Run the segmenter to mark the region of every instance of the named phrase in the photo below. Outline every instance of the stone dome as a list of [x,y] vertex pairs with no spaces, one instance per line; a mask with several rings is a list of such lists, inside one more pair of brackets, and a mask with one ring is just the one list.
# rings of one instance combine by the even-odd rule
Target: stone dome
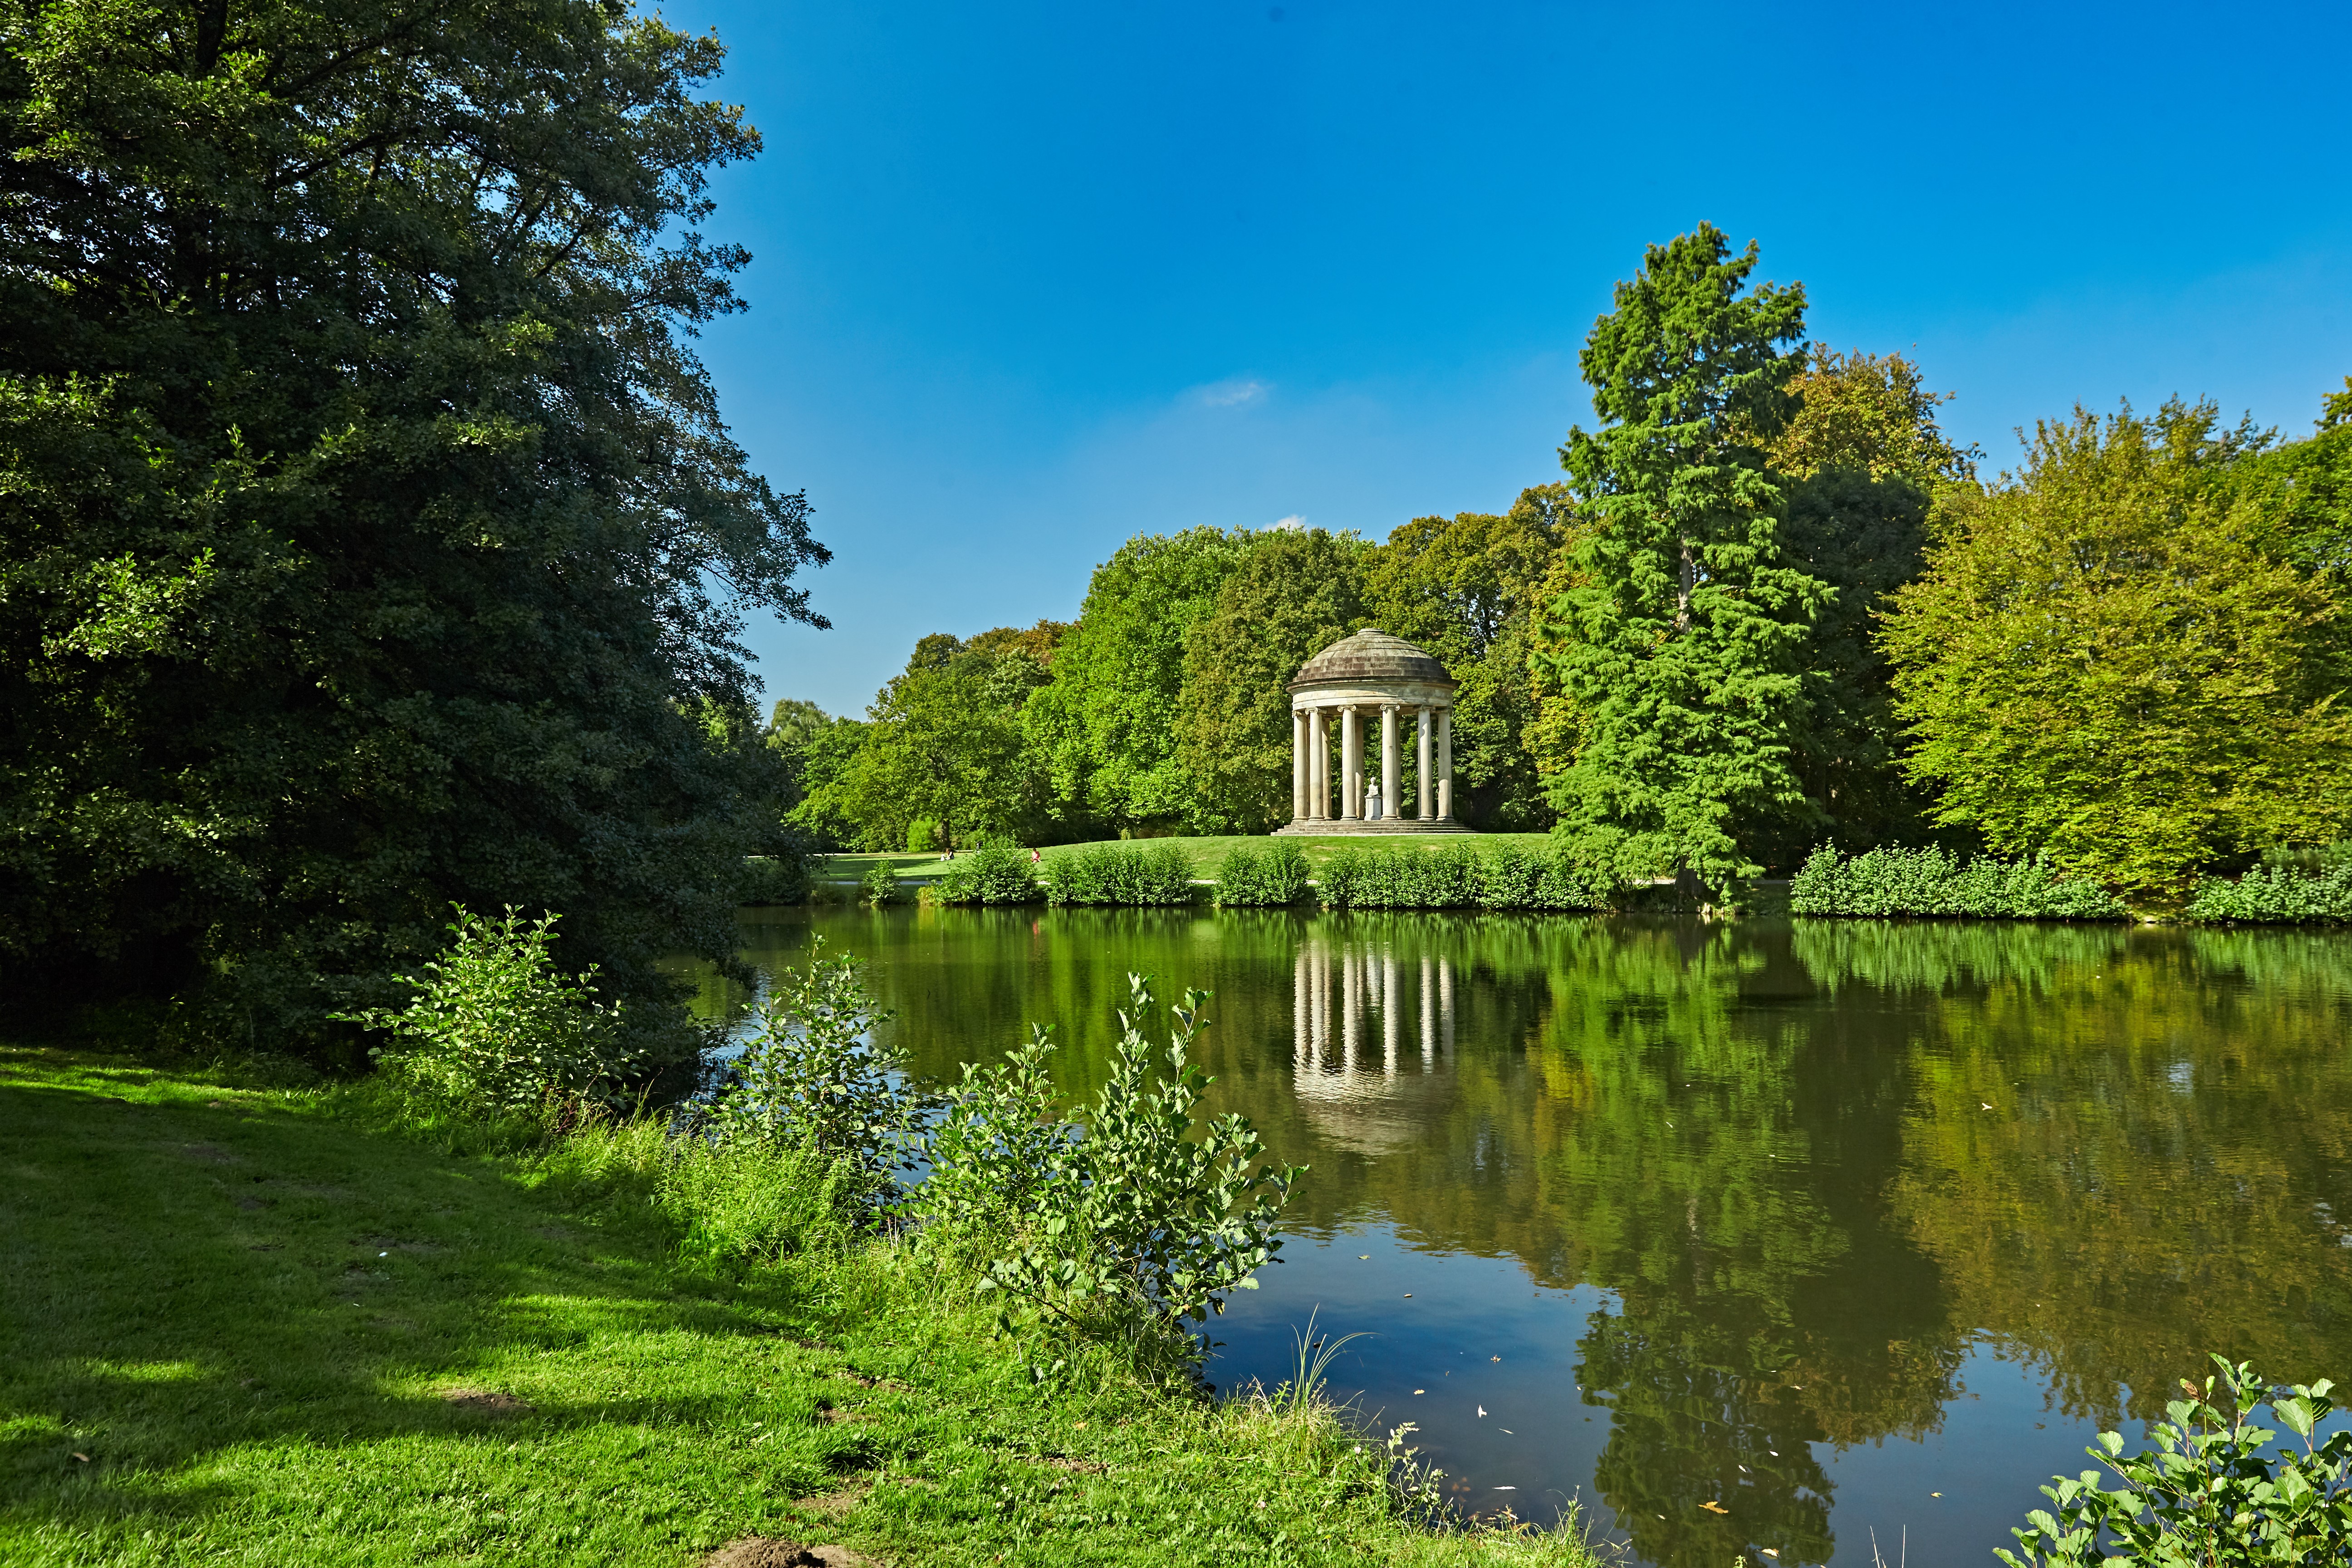
[[1361,683],[1400,681],[1451,687],[1456,685],[1438,661],[1415,645],[1375,628],[1365,628],[1324,648],[1307,661],[1290,684],[1290,689],[1333,682]]

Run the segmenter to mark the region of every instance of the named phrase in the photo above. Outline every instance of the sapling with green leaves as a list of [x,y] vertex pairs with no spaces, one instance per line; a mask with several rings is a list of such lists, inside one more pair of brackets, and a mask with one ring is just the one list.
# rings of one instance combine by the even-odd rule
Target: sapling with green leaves
[[[2183,1397],[2167,1404],[2168,1421],[2151,1425],[2152,1448],[2126,1456],[2120,1433],[2104,1432],[2089,1453],[2123,1484],[2111,1492],[2095,1468],[2042,1489],[2054,1508],[2030,1512],[2027,1528],[2013,1531],[2020,1551],[1995,1550],[2009,1568],[2069,1568],[2114,1561],[2161,1568],[2263,1568],[2343,1563],[2352,1547],[2352,1433],[2339,1429],[2321,1440],[2316,1430],[2334,1408],[2329,1381],[2273,1390],[2251,1366],[2215,1355],[2216,1374],[2199,1384],[2181,1379]],[[2253,1415],[2264,1406],[2301,1444],[2271,1452],[2277,1432],[2253,1424]]]
[[1155,1005],[1147,977],[1133,974],[1111,1073],[1078,1132],[1065,1128],[1045,1070],[1053,1046],[1042,1030],[1005,1064],[969,1069],[929,1142],[933,1175],[917,1203],[929,1222],[951,1234],[973,1235],[994,1224],[1003,1227],[985,1275],[987,1285],[1065,1319],[1137,1314],[1168,1330],[1219,1313],[1231,1290],[1255,1288],[1255,1277],[1280,1250],[1278,1218],[1304,1167],[1271,1167],[1255,1128],[1237,1113],[1203,1119],[1199,1109],[1210,1079],[1190,1061],[1190,1049],[1204,1025],[1205,993],[1188,991],[1165,1046],[1154,1045],[1143,1031]]
[[456,1110],[495,1117],[541,1114],[567,1097],[592,1096],[612,1089],[635,1059],[622,1040],[622,1005],[599,998],[594,964],[569,977],[556,971],[551,952],[558,914],[528,921],[511,905],[495,921],[455,905],[449,949],[409,978],[416,994],[404,1009],[373,1008],[333,1016],[393,1037],[369,1052],[381,1069]]

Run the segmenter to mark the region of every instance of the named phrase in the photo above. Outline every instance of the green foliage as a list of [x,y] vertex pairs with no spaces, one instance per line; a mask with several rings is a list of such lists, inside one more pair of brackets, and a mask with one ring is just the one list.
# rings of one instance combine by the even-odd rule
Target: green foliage
[[1074,1139],[1056,1131],[1045,1068],[1052,1045],[1041,1032],[1005,1065],[967,1069],[964,1083],[950,1095],[947,1122],[967,1171],[926,1210],[950,1228],[1010,1226],[987,1274],[992,1286],[1061,1316],[1132,1315],[1170,1327],[1220,1312],[1231,1290],[1255,1288],[1255,1275],[1281,1249],[1278,1219],[1303,1167],[1265,1168],[1264,1146],[1244,1117],[1199,1115],[1208,1079],[1189,1059],[1206,994],[1188,992],[1165,1047],[1148,1042],[1142,1031],[1154,1008],[1147,978],[1132,974],[1111,1074]]
[[1245,843],[1233,847],[1223,863],[1213,899],[1219,907],[1286,907],[1303,901],[1310,891],[1310,869],[1305,852],[1293,841],[1275,838],[1263,843]]
[[1560,454],[1579,503],[1597,522],[1576,544],[1574,584],[1551,605],[1542,657],[1581,721],[1575,760],[1551,782],[1561,830],[1583,859],[1629,877],[1678,868],[1716,885],[1757,874],[1752,845],[1761,825],[1804,810],[1804,793],[1790,763],[1803,691],[1797,661],[1829,590],[1785,560],[1780,539],[1783,499],[1755,441],[1779,431],[1790,409],[1786,385],[1798,366],[1804,300],[1801,286],[1747,288],[1757,248],[1734,258],[1721,231],[1704,226],[1647,253],[1641,274],[1616,288],[1614,310],[1597,321],[1580,360],[1602,424],[1596,433],[1573,428]]
[[323,1042],[325,1013],[392,1001],[450,904],[566,910],[566,939],[617,995],[666,1003],[661,961],[685,949],[726,961],[747,853],[768,851],[776,775],[755,731],[717,745],[700,722],[705,703],[748,707],[741,612],[811,616],[794,574],[824,559],[801,497],[776,495],[730,438],[687,336],[740,306],[729,281],[744,253],[700,237],[709,171],[757,150],[739,110],[701,95],[722,64],[719,42],[594,0],[498,0],[443,12],[390,0],[202,7],[73,0],[11,11],[0,89],[0,990],[193,989],[201,1017]]
[[1042,760],[1029,748],[1024,726],[1026,703],[1047,683],[1064,626],[1045,621],[1026,631],[1001,627],[963,641],[940,633],[920,638],[905,668],[879,691],[852,744],[810,754],[807,798],[794,814],[795,821],[835,840],[875,850],[963,846],[992,833],[1034,837],[1048,818],[1050,804]]
[[2287,924],[2352,924],[2352,856],[2310,872],[2287,865],[2258,867],[2235,880],[2210,877],[2201,879],[2183,913],[2192,921]]
[[851,1162],[828,1156],[803,1142],[754,1140],[721,1143],[688,1134],[667,1139],[655,1187],[654,1203],[680,1230],[680,1256],[707,1264],[771,1262],[814,1249],[840,1250],[858,1233],[857,1218],[871,1185]]
[[[1437,658],[1458,683],[1452,723],[1456,816],[1483,828],[1508,831],[1542,830],[1554,816],[1544,795],[1524,733],[1536,717],[1536,693],[1530,668],[1540,589],[1559,551],[1575,529],[1565,485],[1550,485],[1526,489],[1507,516],[1471,513],[1416,519],[1400,527],[1367,555],[1364,593],[1369,613],[1382,629],[1417,644]],[[1407,742],[1408,775],[1414,773],[1411,742]],[[1409,778],[1406,798],[1417,791]]]
[[986,844],[957,858],[932,886],[932,897],[943,904],[1019,904],[1037,902],[1044,896],[1026,850],[1006,844]]
[[551,952],[557,915],[528,922],[511,907],[496,921],[459,909],[449,926],[450,948],[410,981],[416,994],[404,1009],[373,1008],[337,1017],[392,1036],[393,1044],[370,1050],[382,1069],[432,1100],[460,1113],[489,1118],[549,1116],[568,1100],[610,1091],[634,1061],[621,1029],[621,1007],[597,998],[594,964],[571,977],[555,972]]
[[1057,905],[1150,906],[1188,904],[1194,900],[1193,865],[1189,854],[1174,843],[1157,841],[1141,843],[1101,843],[1048,858],[1044,863],[1043,879],[1048,903]]
[[1186,632],[1210,611],[1226,577],[1251,545],[1252,534],[1200,527],[1171,536],[1139,535],[1128,541],[1093,574],[1078,621],[1055,656],[1054,679],[1025,713],[1030,741],[1050,773],[1056,814],[1065,824],[1093,822],[1113,829],[1174,824],[1202,831],[1210,826],[1175,755],[1181,731]]
[[1475,852],[1465,842],[1428,849],[1406,846],[1344,847],[1324,865],[1320,880],[1321,900],[1329,909],[1473,909],[1545,910],[1591,910],[1608,908],[1614,887],[1607,873],[1578,865],[1564,847],[1541,856],[1510,844]]
[[887,861],[881,861],[873,866],[860,881],[860,901],[878,907],[903,900],[905,891],[896,868]]
[[[2042,1489],[2055,1509],[2032,1510],[2026,1529],[2013,1531],[2020,1551],[1995,1550],[2009,1568],[2074,1568],[2118,1561],[2155,1568],[2242,1568],[2340,1563],[2352,1550],[2352,1432],[2340,1430],[2315,1441],[2315,1428],[2334,1409],[2329,1381],[2273,1391],[2245,1364],[2216,1357],[2217,1377],[2179,1384],[2185,1397],[2167,1404],[2168,1420],[2150,1424],[2151,1450],[2126,1456],[2121,1434],[2104,1431],[2090,1454],[2123,1484],[2106,1491],[2096,1469]],[[2263,1407],[2303,1445],[2270,1451],[2278,1433],[2252,1423]],[[2223,1403],[2213,1403],[2218,1381]]]
[[746,867],[747,876],[740,897],[745,905],[793,905],[807,900],[813,881],[813,869],[808,856],[797,855],[749,857]]
[[1813,916],[1918,917],[1946,916],[1981,919],[2111,921],[2129,918],[2126,906],[2093,881],[2062,875],[2044,856],[2012,862],[1980,855],[1965,861],[1939,848],[1878,847],[1849,858],[1826,844],[1814,850],[1790,883],[1790,912]]
[[1260,834],[1290,820],[1293,735],[1288,683],[1308,658],[1365,624],[1361,574],[1367,548],[1352,535],[1302,529],[1270,529],[1251,534],[1204,614],[1184,631],[1175,763],[1191,804],[1184,819],[1226,831]]
[[1941,787],[1938,820],[1978,826],[1996,850],[2014,854],[2045,847],[2059,866],[2134,897],[2161,903],[2183,898],[2199,866],[2273,842],[2327,840],[2352,826],[2352,797],[2340,782],[2352,763],[2352,642],[2347,642],[2341,574],[2311,565],[2288,498],[2240,472],[2268,438],[2250,426],[2221,431],[2214,406],[2171,402],[2148,420],[2129,412],[2039,424],[2022,472],[1981,493],[1955,492],[1923,577],[1897,591],[1881,638],[1895,665],[1898,710],[1917,738],[1911,771]]
[[904,1062],[872,1037],[874,1026],[885,1017],[863,982],[858,959],[824,957],[820,938],[804,969],[782,971],[755,1007],[739,1055],[725,1064],[705,1119],[713,1142],[726,1145],[792,1146],[840,1167],[849,1200],[868,1213],[896,1196],[895,1177],[917,1117],[917,1098],[908,1087]]

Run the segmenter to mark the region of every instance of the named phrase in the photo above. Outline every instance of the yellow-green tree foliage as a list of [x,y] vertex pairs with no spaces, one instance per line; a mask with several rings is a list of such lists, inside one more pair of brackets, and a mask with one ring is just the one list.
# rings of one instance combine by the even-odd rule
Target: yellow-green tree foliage
[[1475,826],[1523,832],[1549,826],[1552,819],[1526,737],[1538,712],[1530,662],[1543,584],[1570,525],[1568,486],[1557,484],[1526,489],[1507,515],[1471,513],[1416,519],[1398,528],[1367,556],[1365,587],[1368,612],[1381,629],[1417,644],[1440,660],[1459,684],[1452,726],[1457,813]]
[[1975,826],[2002,853],[2047,849],[2059,863],[2129,896],[2161,900],[2178,896],[2199,865],[2258,845],[2332,838],[2352,819],[2352,794],[2342,784],[2352,744],[2340,571],[2297,559],[2276,487],[2248,481],[2240,461],[2266,443],[2252,427],[2221,431],[2213,405],[2171,401],[2151,419],[2124,410],[2104,421],[2079,407],[2071,420],[2040,423],[2021,471],[1981,490],[1949,491],[1925,574],[1896,592],[1881,644],[1895,663],[1897,708],[1916,739],[1912,773],[1941,786],[1940,821]]

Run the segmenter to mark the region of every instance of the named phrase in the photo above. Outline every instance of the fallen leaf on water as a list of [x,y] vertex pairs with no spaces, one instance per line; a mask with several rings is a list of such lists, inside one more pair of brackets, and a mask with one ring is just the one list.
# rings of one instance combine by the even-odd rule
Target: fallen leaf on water
[[1426,1390],[1419,1388],[1412,1391],[1413,1394],[1418,1395],[1424,1394]]
[[1360,1260],[1368,1260],[1370,1256],[1370,1255],[1359,1255]]
[[1939,1498],[1944,1494],[1939,1491],[1931,1492],[1931,1497]]
[[1497,1429],[1507,1435],[1517,1435],[1512,1429]]
[[1477,1406],[1476,1414],[1478,1417],[1484,1418],[1487,1414],[1483,1405]]
[[1490,1361],[1497,1363],[1501,1360],[1500,1355],[1490,1356]]
[[1776,1558],[1779,1554],[1777,1549],[1760,1548],[1761,1554]]
[[1403,1299],[1412,1299],[1412,1293],[1404,1293]]
[[76,1460],[86,1463],[91,1462],[89,1457],[86,1453],[75,1452],[71,1455]]
[[1705,1510],[1718,1514],[1727,1514],[1729,1510],[1719,1503],[1712,1500],[1702,1501],[1699,1506]]
[[1503,1486],[1496,1486],[1492,1489],[1504,1490],[1515,1490],[1517,1486],[1507,1485]]

